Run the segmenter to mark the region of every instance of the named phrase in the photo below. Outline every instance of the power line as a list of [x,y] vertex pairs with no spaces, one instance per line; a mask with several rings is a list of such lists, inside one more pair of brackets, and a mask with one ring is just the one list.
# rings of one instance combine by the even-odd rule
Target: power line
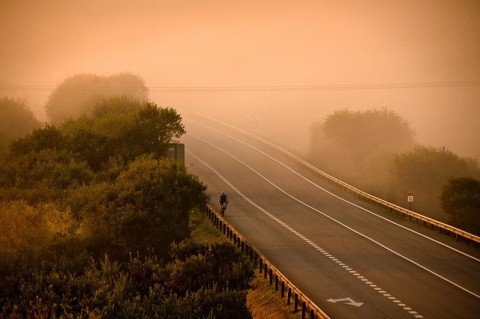
[[[413,89],[432,88],[467,87],[480,86],[480,81],[449,81],[447,82],[427,82],[393,83],[361,84],[339,85],[334,84],[318,85],[284,86],[152,86],[146,88],[151,92],[177,92],[181,93],[210,92],[284,92],[307,91],[326,91],[349,90],[373,90],[396,89]],[[25,85],[18,85],[0,84],[0,91],[27,91],[48,92],[56,90],[57,86]],[[93,91],[115,91],[139,88],[144,88],[137,86],[110,86],[86,88],[80,88],[72,86],[72,90]]]

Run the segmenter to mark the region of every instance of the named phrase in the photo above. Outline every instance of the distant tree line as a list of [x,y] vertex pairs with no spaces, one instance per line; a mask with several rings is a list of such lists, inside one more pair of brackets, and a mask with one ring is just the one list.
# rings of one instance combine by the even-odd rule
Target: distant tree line
[[163,158],[168,144],[186,133],[180,117],[174,109],[157,107],[154,103],[121,96],[112,96],[87,107],[89,111],[42,127],[30,119],[30,114],[22,102],[5,98],[3,102],[16,104],[15,110],[25,114],[26,129],[20,133],[12,133],[6,150],[0,158],[0,318],[252,318],[246,304],[246,292],[253,274],[252,264],[232,244],[200,245],[190,241],[189,212],[200,204],[207,202],[206,187],[196,176],[188,173],[184,164]]
[[324,121],[314,124],[311,129],[311,146],[309,156],[310,161],[326,172],[374,195],[403,207],[407,204],[407,193],[414,192],[413,210],[422,214],[451,224],[472,233],[480,235],[480,191],[478,185],[480,181],[480,170],[477,160],[470,158],[462,158],[444,147],[435,147],[416,144],[415,135],[408,122],[392,111],[386,109],[357,112],[344,109],[328,115]]

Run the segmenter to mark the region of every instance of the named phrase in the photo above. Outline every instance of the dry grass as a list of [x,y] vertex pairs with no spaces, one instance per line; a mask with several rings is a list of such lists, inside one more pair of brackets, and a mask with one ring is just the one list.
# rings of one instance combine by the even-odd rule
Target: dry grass
[[252,283],[254,288],[249,291],[247,295],[247,305],[252,312],[253,318],[258,319],[268,318],[271,319],[301,319],[301,311],[294,313],[292,305],[286,306],[286,299],[281,298],[280,292],[274,290],[274,286],[269,284],[269,281],[265,279],[260,275],[257,272]]

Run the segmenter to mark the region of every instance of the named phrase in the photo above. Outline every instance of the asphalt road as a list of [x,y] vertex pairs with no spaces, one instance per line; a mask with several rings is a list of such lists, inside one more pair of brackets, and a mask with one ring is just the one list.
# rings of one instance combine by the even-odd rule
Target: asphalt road
[[225,218],[277,268],[331,318],[480,318],[480,250],[400,217],[393,213],[358,199],[328,182],[301,164],[272,147],[233,128],[194,114],[183,114],[187,134],[180,140],[185,144],[187,169],[199,177],[208,187],[213,208],[217,208],[219,192],[225,191],[231,200]]

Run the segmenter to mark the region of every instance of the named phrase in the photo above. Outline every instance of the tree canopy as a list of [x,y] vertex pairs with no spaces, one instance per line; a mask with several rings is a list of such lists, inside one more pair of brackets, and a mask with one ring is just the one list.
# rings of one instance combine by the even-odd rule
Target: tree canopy
[[7,97],[0,98],[0,156],[3,156],[7,151],[9,143],[13,140],[24,136],[32,132],[32,130],[41,126],[41,124],[35,117],[32,111],[27,105],[26,101]]
[[323,131],[324,137],[327,141],[345,149],[354,156],[360,159],[380,148],[387,148],[394,152],[407,149],[413,145],[414,141],[414,133],[409,123],[393,111],[387,109],[377,110],[358,111],[356,112],[345,109],[333,113],[327,116],[321,127]]
[[324,170],[355,185],[370,189],[371,185],[381,183],[376,176],[379,170],[386,170],[388,160],[393,154],[411,149],[414,145],[414,133],[409,123],[394,112],[386,109],[361,111],[351,111],[345,108],[328,115],[324,120],[313,125],[311,129],[311,142],[309,158]]
[[5,157],[7,161],[0,168],[0,296],[0,318],[46,318],[86,317],[125,318],[252,318],[246,303],[246,293],[254,271],[251,262],[231,244],[211,245],[196,245],[188,241],[191,230],[188,213],[208,200],[206,186],[196,176],[189,174],[184,163],[164,158],[166,145],[186,133],[180,117],[174,109],[157,107],[154,103],[115,96],[96,104],[91,113],[66,121],[63,125],[48,124],[12,141]]
[[480,180],[470,177],[453,177],[448,180],[448,183],[443,186],[440,198],[442,208],[449,216],[449,221],[452,225],[463,229],[473,234],[480,235]]
[[49,97],[45,106],[46,112],[51,124],[58,125],[71,118],[75,119],[83,115],[91,115],[96,105],[103,101],[113,97],[126,97],[133,100],[144,101],[148,99],[148,90],[144,83],[144,79],[130,73],[122,73],[106,77],[93,74],[81,74],[75,75],[64,80]]

